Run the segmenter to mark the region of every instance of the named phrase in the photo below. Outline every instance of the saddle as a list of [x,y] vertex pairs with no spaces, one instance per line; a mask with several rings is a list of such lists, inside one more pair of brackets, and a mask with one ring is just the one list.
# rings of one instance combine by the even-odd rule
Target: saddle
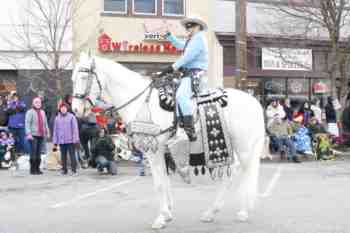
[[[202,135],[191,147],[196,147],[196,150],[191,150],[189,158],[189,165],[194,167],[194,174],[197,175],[206,173],[206,169],[207,167],[212,178],[218,177],[222,177],[224,173],[224,168],[227,168],[226,172],[229,177],[231,174],[231,166],[234,162],[233,151],[226,124],[223,113],[223,109],[228,105],[228,99],[227,92],[223,89],[219,88],[201,91],[199,87],[200,82],[196,77],[192,77],[192,88],[193,92],[192,99],[195,103],[198,121],[197,124],[196,129],[200,129],[198,133]],[[166,111],[175,112],[175,97],[176,89],[180,82],[176,79],[165,78],[158,83],[161,84],[157,87],[159,91],[159,101],[161,108]]]
[[[180,83],[179,78],[171,76],[167,76],[156,81],[155,87],[159,90],[159,99],[160,107],[164,110],[170,112],[175,112],[175,94],[178,87]],[[193,93],[192,98],[196,104],[198,106],[205,103],[210,103],[217,102],[223,107],[227,107],[227,93],[224,89],[220,88],[205,90],[201,90],[200,85],[200,76],[192,76],[192,87]]]

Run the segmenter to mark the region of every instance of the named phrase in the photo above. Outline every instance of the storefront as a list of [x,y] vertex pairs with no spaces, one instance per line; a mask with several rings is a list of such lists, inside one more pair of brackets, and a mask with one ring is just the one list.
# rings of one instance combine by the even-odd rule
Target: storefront
[[[301,102],[318,98],[323,100],[329,94],[330,88],[330,82],[327,75],[324,71],[326,62],[325,52],[327,51],[327,47],[325,43],[321,41],[316,41],[294,40],[283,38],[272,38],[257,36],[255,37],[250,37],[248,41],[248,78],[244,83],[244,87],[247,92],[255,96],[265,105],[269,103],[271,99],[276,98],[281,99],[288,98],[295,102]],[[235,75],[235,47],[234,49],[235,39],[234,35],[217,35],[224,48],[224,77],[226,86],[231,87],[230,82],[226,79],[233,79]]]
[[[215,0],[208,0],[205,5],[200,1],[178,0],[122,0],[118,1],[106,0],[91,0],[87,3],[80,7],[73,23],[73,30],[74,36],[73,51],[76,58],[79,57],[80,52],[84,51],[113,60],[117,62],[125,65],[131,69],[142,74],[149,74],[160,70],[167,65],[172,63],[183,53],[169,43],[163,40],[160,34],[165,29],[169,30],[176,36],[182,38],[186,38],[186,32],[179,22],[186,16],[194,14],[199,15],[208,23],[209,29],[213,28],[214,15],[212,9],[214,9]],[[214,31],[210,30],[206,33],[209,48],[210,60],[210,64],[208,73],[209,79],[209,83],[213,86],[222,86],[223,75],[222,66],[222,48],[217,39]]]

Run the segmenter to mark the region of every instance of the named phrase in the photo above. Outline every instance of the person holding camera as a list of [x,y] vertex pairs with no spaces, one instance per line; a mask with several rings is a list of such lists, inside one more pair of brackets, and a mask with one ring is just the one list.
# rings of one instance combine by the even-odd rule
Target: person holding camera
[[62,175],[68,175],[67,160],[67,154],[69,154],[71,163],[72,176],[77,176],[77,160],[75,154],[75,146],[80,143],[78,125],[76,117],[72,113],[68,112],[69,108],[66,103],[62,102],[59,107],[59,112],[55,119],[54,125],[53,136],[53,142],[54,146],[53,151],[57,151],[59,145],[60,148],[62,165]]
[[13,135],[15,139],[15,144],[16,152],[19,153],[25,153],[25,116],[26,106],[24,102],[20,100],[20,99],[16,92],[11,92],[7,107],[7,113],[9,117],[8,122],[8,126],[9,130]]

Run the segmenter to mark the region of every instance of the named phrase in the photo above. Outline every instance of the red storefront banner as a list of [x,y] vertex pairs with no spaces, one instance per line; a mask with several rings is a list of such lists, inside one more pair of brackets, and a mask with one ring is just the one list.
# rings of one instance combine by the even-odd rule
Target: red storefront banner
[[113,52],[120,53],[122,52],[127,53],[131,53],[154,54],[178,54],[182,53],[182,50],[179,50],[168,42],[156,43],[132,43],[126,40],[118,42],[113,42],[111,37],[105,33],[103,33],[98,39],[98,50],[102,53],[109,53]]

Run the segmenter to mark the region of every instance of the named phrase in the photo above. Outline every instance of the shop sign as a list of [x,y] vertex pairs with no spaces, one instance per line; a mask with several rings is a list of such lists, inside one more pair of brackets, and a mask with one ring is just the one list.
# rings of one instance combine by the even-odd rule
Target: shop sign
[[109,53],[113,52],[118,53],[124,52],[125,53],[131,53],[154,54],[178,54],[182,53],[182,50],[179,50],[168,42],[158,43],[133,43],[127,40],[119,41],[113,41],[111,37],[105,33],[103,33],[98,39],[98,50],[102,53]]
[[279,48],[262,48],[262,69],[267,70],[287,70],[308,71],[312,71],[312,61],[313,63],[312,54],[312,49],[301,49]]
[[316,82],[313,87],[314,93],[317,94],[322,94],[327,93],[328,89],[327,90],[327,85],[322,82]]
[[145,32],[144,35],[144,40],[147,41],[164,41],[163,37],[158,33],[156,32]]

